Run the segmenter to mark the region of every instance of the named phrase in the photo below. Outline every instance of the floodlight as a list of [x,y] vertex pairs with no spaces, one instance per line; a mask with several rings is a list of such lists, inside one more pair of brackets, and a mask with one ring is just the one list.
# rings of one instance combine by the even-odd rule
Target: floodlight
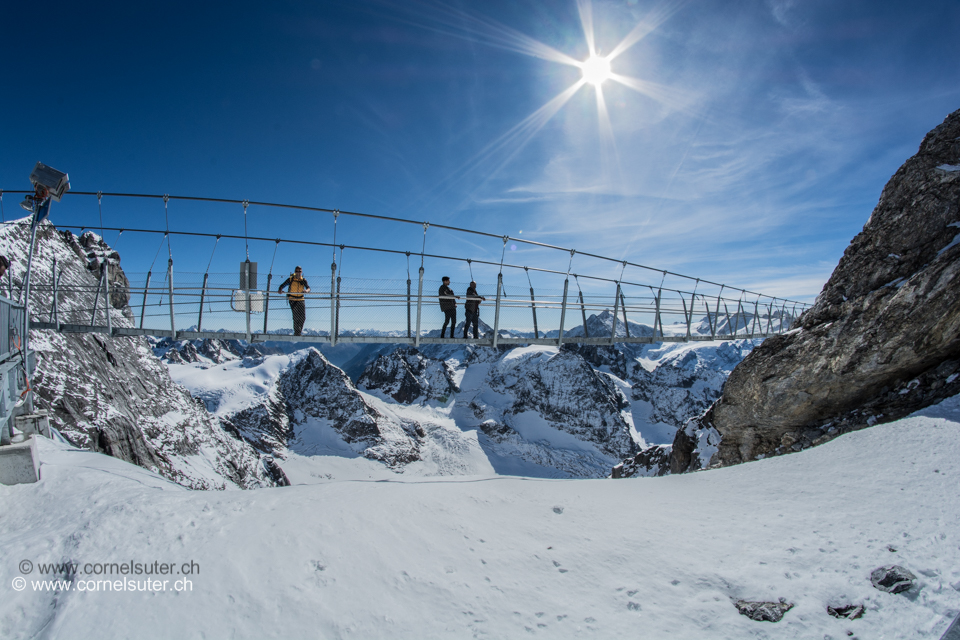
[[38,161],[30,175],[30,180],[36,190],[42,195],[47,195],[55,201],[59,202],[63,194],[70,189],[68,174],[59,171]]
[[32,214],[34,211],[34,196],[28,194],[20,204],[21,208]]

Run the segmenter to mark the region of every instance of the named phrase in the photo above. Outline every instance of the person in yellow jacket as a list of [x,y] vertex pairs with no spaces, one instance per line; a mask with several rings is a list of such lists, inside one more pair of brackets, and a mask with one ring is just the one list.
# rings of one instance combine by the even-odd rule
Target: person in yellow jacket
[[282,293],[284,288],[288,286],[287,298],[293,315],[294,331],[294,335],[298,336],[302,335],[302,330],[305,320],[305,308],[304,293],[310,292],[310,288],[306,279],[302,275],[302,270],[300,266],[296,266],[294,273],[279,286],[278,292]]

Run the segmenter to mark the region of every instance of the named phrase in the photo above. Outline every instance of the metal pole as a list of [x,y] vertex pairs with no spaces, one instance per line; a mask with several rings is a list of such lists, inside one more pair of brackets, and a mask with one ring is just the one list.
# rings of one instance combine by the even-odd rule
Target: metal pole
[[337,284],[336,285],[337,289],[336,294],[336,308],[335,325],[334,340],[332,344],[335,345],[339,330],[339,315],[341,300],[340,296],[341,284],[341,277],[338,276],[336,280]]
[[560,324],[558,335],[558,348],[560,348],[563,342],[563,335],[565,319],[565,313],[567,305],[567,300],[569,279],[567,277],[564,282],[564,286],[562,302]]
[[755,311],[754,316],[751,323],[751,328],[750,335],[751,339],[755,337],[756,333],[756,326],[758,318],[759,308],[759,298],[755,302]]
[[764,336],[768,336],[770,334],[772,323],[773,304],[775,301],[775,297],[768,305],[767,309],[768,313],[767,324]]
[[[57,286],[56,271],[57,259],[55,256],[52,261],[52,289],[53,291],[50,315],[50,322],[53,322],[55,315],[56,317],[57,295]],[[2,195],[1,191],[0,195]]]
[[417,311],[416,332],[414,338],[415,347],[419,348],[420,344],[421,330],[422,304],[422,295],[423,287],[424,269],[422,265],[419,270],[418,300],[417,303]]
[[533,286],[530,287],[531,305],[534,328],[535,339],[539,339],[537,319],[535,304],[535,299]]
[[145,309],[152,272],[148,271],[144,292],[141,313],[140,324],[139,328],[143,330],[144,319],[145,313]]
[[95,326],[95,319],[96,315],[99,305],[99,300],[101,291],[103,287],[104,281],[105,269],[101,266],[101,273],[96,292],[92,314],[91,318],[90,327]]
[[582,316],[583,325],[584,333],[584,337],[589,338],[589,332],[587,326],[587,317],[586,317],[584,301],[582,291],[579,291],[579,300]]
[[336,272],[337,266],[335,260],[331,265],[331,278],[330,301],[330,312],[331,316],[330,321],[330,336],[331,346],[335,346],[336,342],[336,306],[335,302]]
[[498,345],[498,339],[499,319],[501,303],[502,275],[502,272],[498,274],[495,310],[494,327],[492,345],[495,349]]
[[677,292],[680,293],[680,298],[683,305],[685,321],[686,321],[687,327],[686,339],[689,341],[691,337],[691,324],[693,309],[693,300],[691,300],[691,310],[688,316],[687,309],[685,299],[679,291]]
[[411,313],[411,306],[412,302],[411,297],[411,280],[409,277],[406,282],[407,290],[407,303],[406,307],[407,315],[407,337],[410,338],[412,337]]
[[[34,215],[31,227],[31,238],[28,259],[23,288],[25,293],[24,298],[24,319],[23,350],[24,360],[26,364],[27,371],[25,371],[28,381],[32,374],[29,370],[30,366],[29,349],[29,331],[30,319],[29,308],[30,278],[36,241],[36,234],[41,218],[44,217],[44,207],[48,212],[50,205],[49,197],[44,203],[38,206],[34,200]],[[31,393],[28,401],[32,411],[32,395]]]
[[[625,332],[627,338],[630,338],[630,333],[629,326],[627,318],[625,299],[621,289],[620,295],[621,307],[621,311],[623,316]],[[656,319],[655,321],[654,333],[656,331]]]
[[615,303],[613,311],[613,316],[612,329],[610,339],[610,344],[614,343],[616,335],[616,331],[618,316],[618,307],[620,299],[620,284],[618,281],[617,285],[617,289],[615,297]]
[[176,341],[175,316],[174,311],[173,289],[174,289],[172,280],[173,268],[173,261],[171,257],[168,261],[168,271],[167,275],[168,277],[169,311],[170,317],[171,337],[173,341]]
[[662,322],[662,318],[660,316],[660,310],[662,294],[662,289],[658,289],[658,292],[655,300],[656,304],[655,311],[655,315],[654,338],[658,337],[657,336],[657,329],[659,325],[659,332],[661,339],[664,335]]
[[106,317],[106,323],[108,332],[108,336],[112,336],[112,321],[110,311],[111,306],[109,270],[109,259],[105,257],[103,268],[104,278],[104,300],[105,304],[104,308]]
[[251,341],[251,312],[250,308],[251,304],[250,285],[250,261],[246,260],[244,263],[244,283],[245,309],[246,331],[246,341],[249,345]]
[[[727,320],[728,334],[730,334],[731,330],[730,316],[727,304],[726,303],[724,299],[723,304],[725,312],[725,316]],[[719,323],[718,326],[719,328]]]
[[268,275],[264,304],[264,320],[263,333],[265,337],[268,332],[268,320],[270,297],[272,286],[272,270]]
[[200,305],[198,317],[198,321],[197,328],[198,332],[202,330],[202,324],[203,308],[205,297],[205,292],[208,280],[208,273],[205,273],[204,275],[201,292]]

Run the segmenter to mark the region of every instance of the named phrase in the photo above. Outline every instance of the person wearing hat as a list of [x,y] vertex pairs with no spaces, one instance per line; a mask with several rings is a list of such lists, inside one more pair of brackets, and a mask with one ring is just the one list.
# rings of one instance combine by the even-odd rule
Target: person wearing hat
[[302,268],[296,265],[294,273],[279,286],[278,292],[282,293],[284,288],[288,286],[287,299],[293,315],[294,335],[298,336],[302,335],[302,329],[305,322],[305,308],[304,293],[310,292],[310,287],[306,279],[302,275]]
[[471,281],[466,293],[464,333],[463,338],[467,339],[468,329],[472,323],[474,339],[479,339],[479,333],[478,329],[479,319],[479,306],[484,297],[478,294],[475,281]]

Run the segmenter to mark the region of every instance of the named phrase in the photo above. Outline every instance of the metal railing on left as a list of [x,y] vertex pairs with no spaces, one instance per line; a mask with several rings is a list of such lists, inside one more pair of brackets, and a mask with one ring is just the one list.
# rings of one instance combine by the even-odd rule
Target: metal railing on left
[[6,297],[0,295],[0,444],[9,444],[11,440],[13,419],[18,415],[29,412],[32,408],[32,398],[27,397],[29,388],[27,372],[33,363],[33,352],[24,353],[22,348],[26,314],[25,307]]

